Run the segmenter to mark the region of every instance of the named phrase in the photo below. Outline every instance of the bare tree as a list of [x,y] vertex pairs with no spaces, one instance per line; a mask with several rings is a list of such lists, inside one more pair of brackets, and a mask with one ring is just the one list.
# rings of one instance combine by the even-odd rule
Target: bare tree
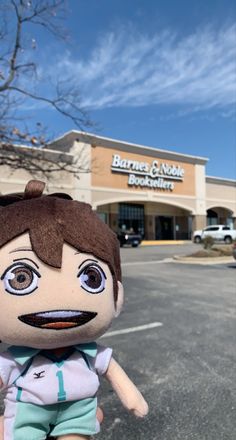
[[[46,147],[50,139],[47,127],[44,127],[41,121],[36,121],[33,130],[31,122],[30,129],[22,113],[16,110],[25,103],[30,101],[49,106],[64,117],[70,119],[77,128],[84,130],[92,125],[85,110],[82,108],[79,91],[70,81],[64,81],[54,78],[46,92],[42,92],[38,84],[38,73],[39,67],[35,55],[38,43],[32,32],[36,34],[38,27],[48,32],[51,37],[59,38],[66,42],[67,35],[63,26],[66,10],[66,0],[1,0],[0,7],[0,165],[9,165],[12,169],[23,168],[31,173],[36,172],[36,168],[40,166],[41,150]],[[76,163],[68,163],[63,155],[55,162],[55,158],[44,156],[43,170],[48,173],[64,170],[77,175],[81,172],[88,172],[87,168]],[[39,148],[20,149],[17,145],[32,146]]]

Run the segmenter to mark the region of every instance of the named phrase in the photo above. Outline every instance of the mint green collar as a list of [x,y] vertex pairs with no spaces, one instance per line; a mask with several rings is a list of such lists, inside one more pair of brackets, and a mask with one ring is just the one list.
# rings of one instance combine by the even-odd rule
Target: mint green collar
[[[7,349],[9,350],[15,361],[21,365],[23,365],[32,358],[38,354],[41,350],[42,349],[37,349],[29,347],[12,346]],[[79,344],[74,346],[75,349],[80,352],[84,353],[84,354],[92,357],[96,357],[97,351],[97,345],[95,342],[91,342],[93,343]]]
[[93,357],[96,357],[97,353],[97,343],[95,342],[90,342],[92,343],[79,344],[74,346],[74,348],[78,351],[82,352],[86,355]]
[[40,349],[36,349],[28,347],[14,346],[12,346],[8,348],[8,350],[11,354],[16,362],[20,364],[21,365],[23,365],[29,360],[33,357],[40,352]]

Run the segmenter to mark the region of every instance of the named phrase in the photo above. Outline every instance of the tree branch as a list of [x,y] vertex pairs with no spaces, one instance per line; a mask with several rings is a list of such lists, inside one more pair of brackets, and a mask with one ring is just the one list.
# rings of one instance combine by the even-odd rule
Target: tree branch
[[56,152],[50,152],[42,148],[31,148],[2,144],[0,151],[0,166],[4,166],[9,167],[12,171],[22,169],[26,170],[34,177],[41,173],[48,178],[54,173],[63,172],[71,174],[78,179],[81,173],[90,173],[90,168],[87,160],[83,159],[82,160],[83,152],[75,159],[73,155]]
[[[45,89],[41,92],[38,82],[37,70],[39,65],[35,55],[40,49],[40,43],[35,48],[33,56],[32,46],[29,46],[26,32],[28,27],[30,32],[37,27],[45,29],[58,38],[65,40],[65,33],[62,23],[65,12],[66,0],[0,0],[0,39],[1,43],[0,52],[0,166],[8,166],[11,170],[24,169],[31,173],[43,173],[46,177],[61,171],[65,171],[78,177],[80,173],[90,172],[88,165],[81,160],[82,156],[75,161],[71,155],[47,155],[45,147],[49,141],[46,128],[37,118],[34,128],[28,128],[32,123],[28,123],[29,116],[23,113],[22,104],[30,100],[36,103],[40,102],[54,110],[65,118],[70,119],[76,127],[82,130],[93,125],[89,119],[87,113],[80,103],[80,96],[77,86],[74,81],[62,81],[53,79],[54,83],[50,85],[50,78],[45,78],[52,91],[50,95]],[[22,143],[31,148],[21,148]],[[34,76],[28,77],[34,72]],[[32,150],[32,146],[38,146]]]
[[[64,116],[70,118],[74,122],[77,127],[81,128],[82,125],[89,125],[89,122],[86,116],[86,111],[77,105],[73,100],[75,100],[76,96],[69,93],[59,93],[57,97],[53,99],[48,98],[43,96],[37,95],[29,91],[20,88],[16,86],[9,86],[7,90],[17,92],[34,100],[44,102],[54,108],[58,112]],[[70,110],[73,110],[77,113],[75,114]],[[72,99],[70,101],[70,95]]]
[[15,77],[16,69],[16,63],[18,52],[20,48],[20,42],[22,26],[21,20],[19,15],[17,6],[14,1],[15,0],[10,0],[13,5],[15,9],[17,20],[17,26],[16,31],[15,42],[12,55],[9,63],[9,67],[10,69],[8,77],[4,83],[0,86],[0,92],[7,90],[9,86],[13,81]]

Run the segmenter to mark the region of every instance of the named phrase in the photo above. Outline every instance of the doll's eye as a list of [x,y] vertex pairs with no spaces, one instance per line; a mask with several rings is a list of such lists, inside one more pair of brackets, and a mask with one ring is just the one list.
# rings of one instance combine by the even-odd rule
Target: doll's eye
[[81,287],[88,292],[95,294],[99,293],[103,291],[105,287],[105,281],[106,277],[103,271],[98,265],[90,264],[89,264],[79,272],[78,276],[80,283]]
[[18,263],[13,265],[6,269],[4,273],[1,278],[3,281],[5,290],[10,294],[19,295],[26,295],[31,293],[38,288],[38,279],[40,278],[40,274],[33,268],[29,264],[23,263]]

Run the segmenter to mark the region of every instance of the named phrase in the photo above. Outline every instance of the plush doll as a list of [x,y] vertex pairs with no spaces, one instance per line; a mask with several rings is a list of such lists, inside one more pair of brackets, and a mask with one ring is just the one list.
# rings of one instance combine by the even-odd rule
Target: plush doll
[[65,440],[87,439],[99,432],[99,423],[96,417],[97,403],[96,395],[99,385],[98,376],[103,375],[108,379],[124,406],[137,416],[142,417],[147,414],[148,406],[141,394],[112,356],[112,350],[95,343],[96,339],[105,333],[114,317],[118,316],[123,303],[123,291],[121,281],[119,246],[116,236],[99,218],[92,210],[90,205],[73,200],[66,194],[43,195],[44,183],[32,179],[27,185],[23,194],[0,196],[0,340],[10,346],[0,357],[0,387],[5,391],[4,440],[44,440],[48,435]]

